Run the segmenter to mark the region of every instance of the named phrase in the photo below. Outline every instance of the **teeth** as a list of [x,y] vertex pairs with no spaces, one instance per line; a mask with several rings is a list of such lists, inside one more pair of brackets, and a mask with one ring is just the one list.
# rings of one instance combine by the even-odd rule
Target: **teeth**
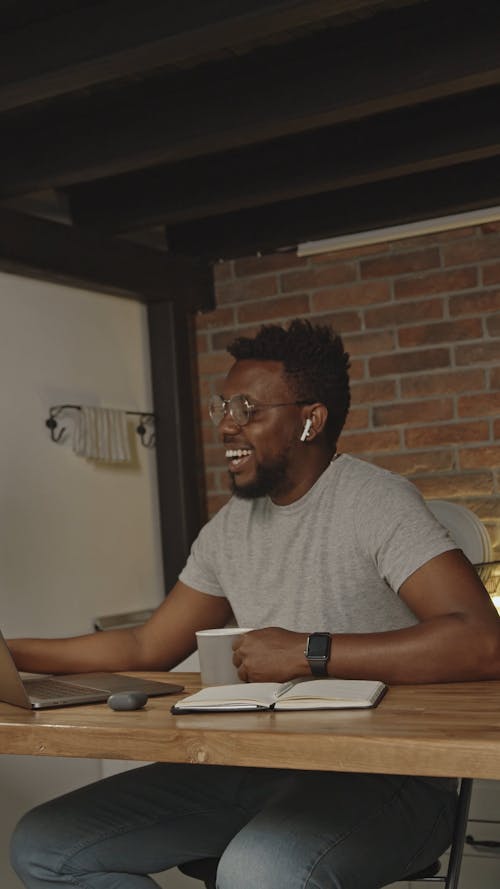
[[233,449],[235,450],[228,449],[225,453],[226,458],[229,459],[240,458],[244,456],[247,456],[251,454],[251,449]]

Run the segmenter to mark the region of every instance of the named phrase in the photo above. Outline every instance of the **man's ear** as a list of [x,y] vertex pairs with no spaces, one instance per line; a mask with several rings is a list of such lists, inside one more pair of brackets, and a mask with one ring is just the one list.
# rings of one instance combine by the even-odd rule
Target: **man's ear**
[[318,402],[311,405],[305,406],[302,413],[302,417],[306,434],[304,440],[309,442],[315,438],[323,431],[327,421],[328,415],[328,410],[323,403]]

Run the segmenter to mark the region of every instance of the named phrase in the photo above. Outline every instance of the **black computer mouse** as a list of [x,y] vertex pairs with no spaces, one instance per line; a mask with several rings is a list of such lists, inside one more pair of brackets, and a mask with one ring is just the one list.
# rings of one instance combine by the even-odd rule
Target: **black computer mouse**
[[107,703],[110,708],[117,711],[132,710],[136,710],[144,707],[148,699],[148,695],[144,692],[140,691],[124,691],[120,692],[116,692],[110,695],[107,700]]

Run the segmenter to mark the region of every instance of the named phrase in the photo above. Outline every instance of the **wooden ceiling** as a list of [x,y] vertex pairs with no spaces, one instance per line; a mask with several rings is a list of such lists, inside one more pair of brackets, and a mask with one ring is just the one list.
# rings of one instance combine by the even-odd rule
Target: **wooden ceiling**
[[[498,0],[328,0],[99,0],[0,0],[0,268],[99,288],[152,301],[165,298],[165,287],[174,288],[187,308],[197,307],[196,280],[203,291],[207,266],[218,259],[291,248],[304,241],[500,204],[500,8]],[[183,285],[185,270],[190,269],[190,287]]]

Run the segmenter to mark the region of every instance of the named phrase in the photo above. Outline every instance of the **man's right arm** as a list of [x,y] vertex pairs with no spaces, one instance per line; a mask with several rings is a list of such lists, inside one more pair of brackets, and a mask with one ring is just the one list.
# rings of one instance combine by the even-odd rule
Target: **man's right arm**
[[19,670],[44,673],[62,673],[128,670],[170,670],[196,649],[196,630],[224,626],[231,616],[231,609],[225,598],[202,593],[178,581],[170,593],[144,625],[135,628],[111,630],[75,637],[59,639],[16,639],[7,641]]

